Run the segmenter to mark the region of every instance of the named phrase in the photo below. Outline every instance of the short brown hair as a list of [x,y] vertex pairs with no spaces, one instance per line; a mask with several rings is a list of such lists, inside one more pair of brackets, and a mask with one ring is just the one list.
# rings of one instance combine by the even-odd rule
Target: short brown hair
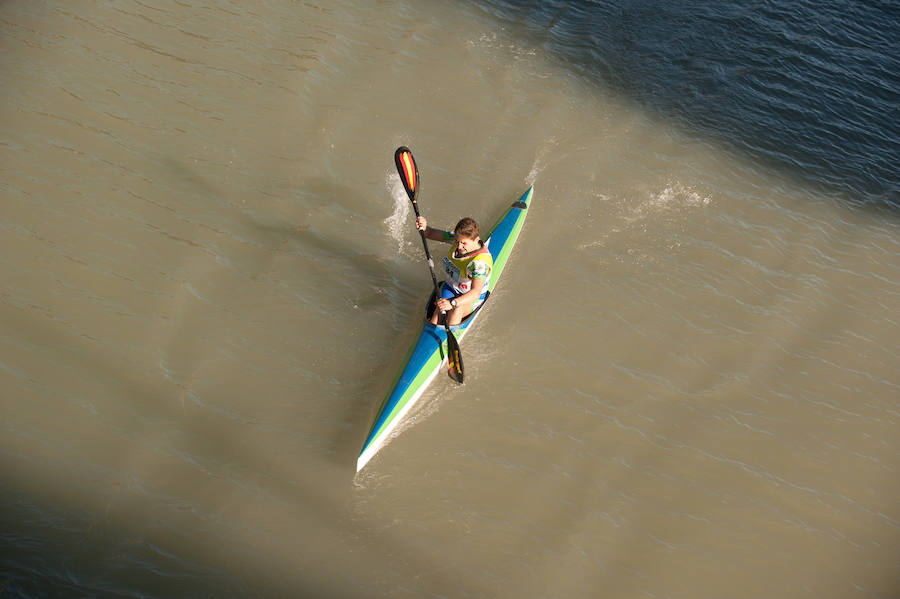
[[475,239],[479,237],[479,228],[477,223],[473,218],[465,217],[457,223],[454,229],[454,237],[461,237]]

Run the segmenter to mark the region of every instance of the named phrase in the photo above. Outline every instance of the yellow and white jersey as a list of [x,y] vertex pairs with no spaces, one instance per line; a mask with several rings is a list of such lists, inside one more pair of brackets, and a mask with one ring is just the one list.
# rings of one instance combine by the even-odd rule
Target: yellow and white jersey
[[471,288],[475,279],[485,279],[482,295],[489,289],[491,272],[493,265],[493,259],[489,249],[482,244],[481,248],[459,257],[456,256],[456,248],[452,247],[447,255],[442,260],[447,277],[447,285],[455,292],[459,294],[468,292]]

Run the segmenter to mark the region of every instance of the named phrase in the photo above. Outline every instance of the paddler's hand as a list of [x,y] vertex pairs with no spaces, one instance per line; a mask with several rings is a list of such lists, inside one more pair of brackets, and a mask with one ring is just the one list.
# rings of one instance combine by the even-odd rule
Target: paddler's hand
[[442,312],[449,312],[453,307],[448,299],[441,298],[436,301],[436,305],[438,309]]
[[427,221],[424,217],[420,216],[416,218],[416,228],[420,231],[424,232],[427,228]]

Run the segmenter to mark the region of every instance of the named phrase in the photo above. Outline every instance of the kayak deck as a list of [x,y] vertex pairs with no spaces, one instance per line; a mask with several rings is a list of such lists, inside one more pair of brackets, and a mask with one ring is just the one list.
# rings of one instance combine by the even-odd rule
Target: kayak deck
[[[414,405],[447,362],[447,336],[443,325],[435,326],[428,321],[428,308],[434,301],[433,293],[426,307],[426,315],[416,342],[411,348],[404,366],[393,383],[390,391],[385,398],[371,427],[357,461],[357,471],[361,470],[382,446],[399,423]],[[509,208],[490,232],[484,243],[492,253],[493,263],[490,288],[494,289],[524,222],[533,192],[533,185],[516,201]],[[461,340],[490,298],[490,290],[484,302],[460,324],[450,328],[457,340]]]

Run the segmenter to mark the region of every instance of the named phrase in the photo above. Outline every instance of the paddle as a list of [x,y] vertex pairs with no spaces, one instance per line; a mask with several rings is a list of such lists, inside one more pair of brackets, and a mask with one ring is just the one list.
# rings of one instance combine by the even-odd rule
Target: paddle
[[[416,217],[420,216],[417,201],[419,185],[419,176],[416,164],[411,152],[406,146],[400,146],[395,152],[395,163],[405,190],[412,204]],[[463,366],[460,349],[457,341],[447,324],[446,313],[442,311],[444,326],[447,335],[449,376],[458,383],[462,383],[464,376]],[[434,270],[434,264],[430,254],[424,230],[419,229],[435,291],[435,297],[438,298],[440,293]]]

